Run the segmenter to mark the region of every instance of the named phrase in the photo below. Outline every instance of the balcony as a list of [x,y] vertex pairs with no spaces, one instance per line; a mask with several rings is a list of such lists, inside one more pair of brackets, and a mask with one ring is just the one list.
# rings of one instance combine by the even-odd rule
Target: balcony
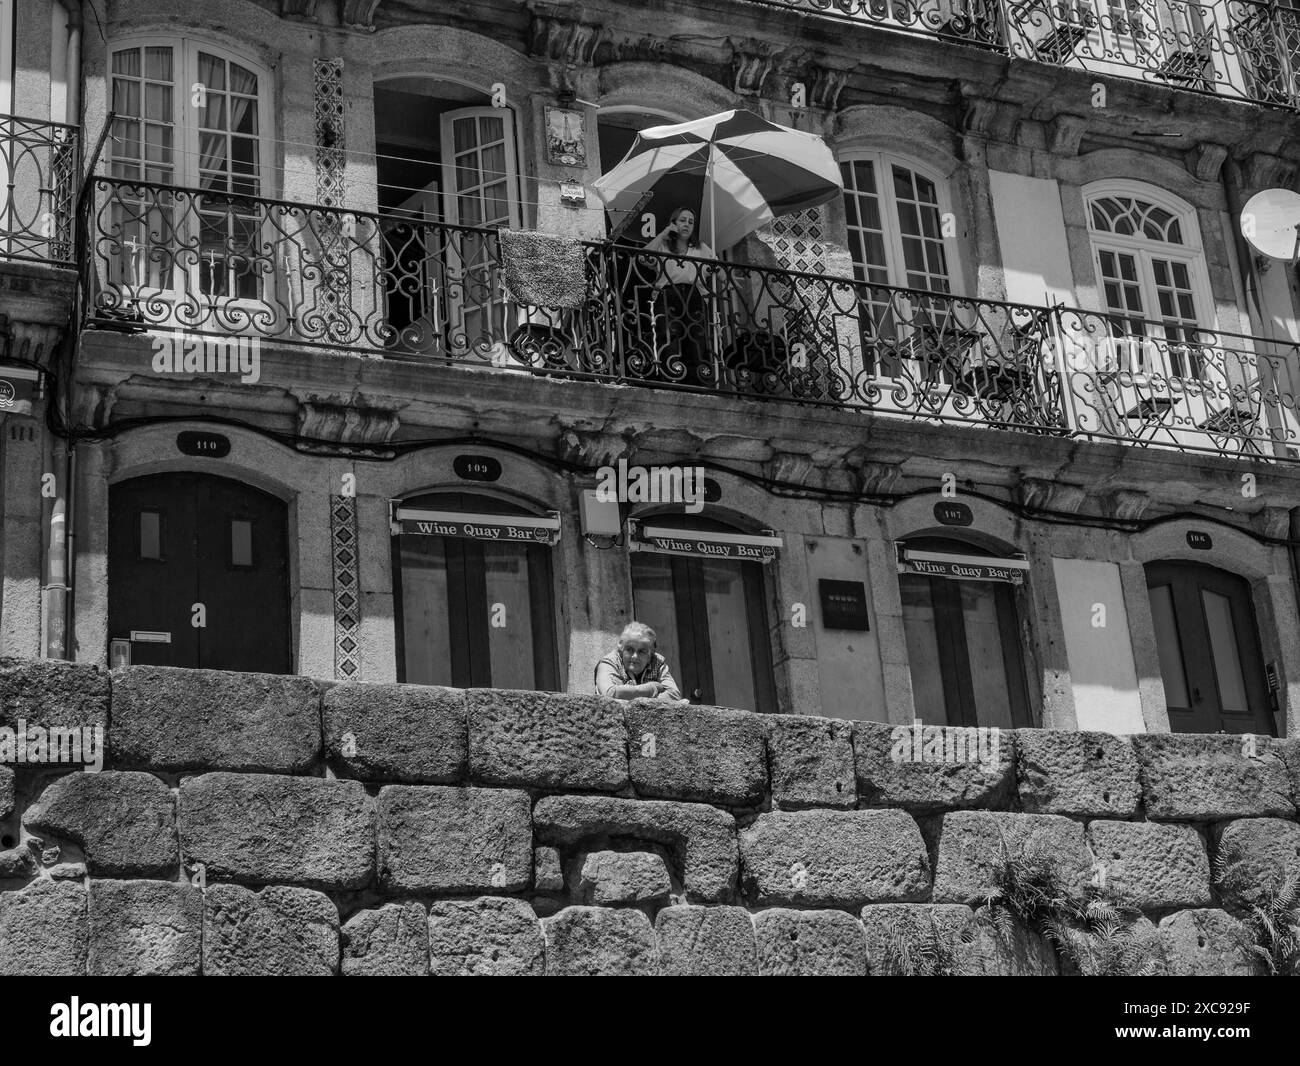
[[78,168],[78,131],[76,127],[0,114],[0,261],[18,261],[67,266],[74,265],[72,230]]
[[[508,288],[502,236],[492,231],[249,197],[99,177],[86,200],[83,322],[91,329],[170,332],[333,350],[447,366],[488,367],[549,377],[838,408],[900,419],[974,424],[1025,433],[1114,441],[1137,446],[1282,461],[1300,460],[1300,354],[1296,345],[1068,308],[1019,305],[716,260],[691,260],[603,243],[573,243],[572,300],[545,303]],[[695,284],[673,286],[687,269]]]
[[759,0],[767,5],[798,9],[822,16],[983,48],[1014,57],[1291,109],[1300,108],[1300,9],[1281,4],[1251,0],[1211,0],[1202,4],[1185,0]]

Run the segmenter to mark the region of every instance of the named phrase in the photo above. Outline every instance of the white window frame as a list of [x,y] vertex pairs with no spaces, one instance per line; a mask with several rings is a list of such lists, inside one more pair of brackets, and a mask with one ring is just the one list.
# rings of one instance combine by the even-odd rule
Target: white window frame
[[[1152,323],[1161,322],[1152,261],[1153,256],[1187,265],[1199,330],[1217,331],[1217,316],[1196,209],[1176,196],[1149,184],[1125,179],[1108,179],[1087,184],[1082,190],[1093,267],[1097,288],[1097,306],[1102,314],[1114,314],[1106,304],[1100,258],[1102,250],[1134,256],[1138,265],[1140,290],[1143,303],[1142,320]],[[1093,229],[1092,202],[1108,196],[1142,200],[1168,211],[1177,219],[1183,238],[1181,245],[1160,241],[1140,235],[1129,236]]]
[[[882,227],[886,246],[887,285],[908,289],[900,220],[892,180],[892,166],[897,163],[935,184],[941,223],[944,216],[954,217],[948,179],[944,174],[914,157],[883,150],[862,149],[847,151],[837,157],[837,163],[848,164],[859,161],[869,161],[874,167],[883,223]],[[940,228],[948,273],[948,295],[963,296],[962,272],[959,243],[955,235],[945,236]]]
[[14,59],[16,48],[16,12],[13,0],[0,0],[0,114],[11,114],[13,105],[13,87]]

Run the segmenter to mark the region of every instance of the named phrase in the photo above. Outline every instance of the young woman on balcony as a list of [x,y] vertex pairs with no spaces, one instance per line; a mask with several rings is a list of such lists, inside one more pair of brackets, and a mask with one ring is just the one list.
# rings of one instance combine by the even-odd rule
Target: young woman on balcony
[[656,258],[659,273],[655,282],[657,311],[656,332],[662,328],[666,341],[659,349],[664,358],[660,369],[669,380],[689,384],[710,384],[712,379],[709,373],[711,324],[707,302],[707,273],[702,279],[699,258],[715,259],[715,251],[696,237],[696,215],[689,207],[677,206],[671,213],[666,227],[645,246],[645,250],[665,252],[682,258]]

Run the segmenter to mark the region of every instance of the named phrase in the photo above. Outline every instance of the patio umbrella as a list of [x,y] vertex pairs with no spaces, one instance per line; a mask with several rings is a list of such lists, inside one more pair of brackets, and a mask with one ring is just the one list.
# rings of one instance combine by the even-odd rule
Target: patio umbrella
[[[592,192],[608,211],[616,227],[633,211],[648,210],[656,215],[656,232],[663,229],[674,206],[685,206],[697,211],[697,231],[716,252],[729,247],[775,217],[813,207],[831,200],[843,190],[839,170],[831,151],[820,137],[775,124],[748,110],[733,110],[699,120],[641,130],[624,160],[592,185]],[[652,200],[642,202],[648,192]]]

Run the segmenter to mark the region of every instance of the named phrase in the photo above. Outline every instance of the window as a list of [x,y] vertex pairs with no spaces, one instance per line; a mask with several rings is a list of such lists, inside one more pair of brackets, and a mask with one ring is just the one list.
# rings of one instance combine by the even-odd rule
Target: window
[[[269,76],[252,63],[216,47],[190,40],[146,38],[112,48],[110,67],[112,109],[116,114],[108,145],[109,172],[114,178],[201,190],[211,195],[196,198],[141,186],[122,189],[114,221],[122,231],[123,258],[116,281],[153,288],[193,288],[208,296],[258,298],[262,281],[254,267],[257,223],[253,206],[230,197],[265,195],[269,150]],[[197,254],[179,254],[185,245],[197,248]],[[178,275],[190,275],[189,287]]]
[[[558,687],[550,548],[544,545],[482,540],[451,536],[402,534],[394,537],[395,564],[398,571],[398,679],[406,683],[551,691]],[[484,514],[530,514],[522,508],[497,499],[461,493],[439,493],[408,499],[403,506]]]
[[12,89],[13,65],[16,47],[14,18],[15,12],[13,0],[0,0],[0,115],[12,113]]
[[1204,377],[1204,360],[1195,348],[1200,327],[1209,325],[1205,317],[1212,305],[1194,211],[1137,190],[1112,185],[1092,188],[1084,193],[1098,283],[1112,336],[1125,342],[1117,350],[1115,370],[1182,378]]
[[[717,705],[770,713],[776,710],[764,592],[763,564],[726,559],[713,559],[634,551],[630,557],[635,617],[657,631],[659,651],[665,656],[685,697],[698,704]],[[696,530],[737,532],[723,523],[676,513],[648,518],[654,525]]]
[[[877,152],[841,161],[848,242],[856,278],[864,283],[944,294],[952,293],[956,249],[950,226],[946,234],[945,217],[952,218],[946,189],[940,176],[918,165]],[[879,373],[893,377],[903,373],[924,378],[939,364],[942,350],[951,344],[949,302],[871,288],[860,304],[860,320],[864,350]]]
[[[1024,727],[1031,725],[1018,619],[1015,587],[1004,582],[967,580],[908,573],[899,575],[904,625],[916,716],[930,725]],[[917,538],[907,541],[908,548],[966,556],[990,554],[967,544],[940,538]]]

